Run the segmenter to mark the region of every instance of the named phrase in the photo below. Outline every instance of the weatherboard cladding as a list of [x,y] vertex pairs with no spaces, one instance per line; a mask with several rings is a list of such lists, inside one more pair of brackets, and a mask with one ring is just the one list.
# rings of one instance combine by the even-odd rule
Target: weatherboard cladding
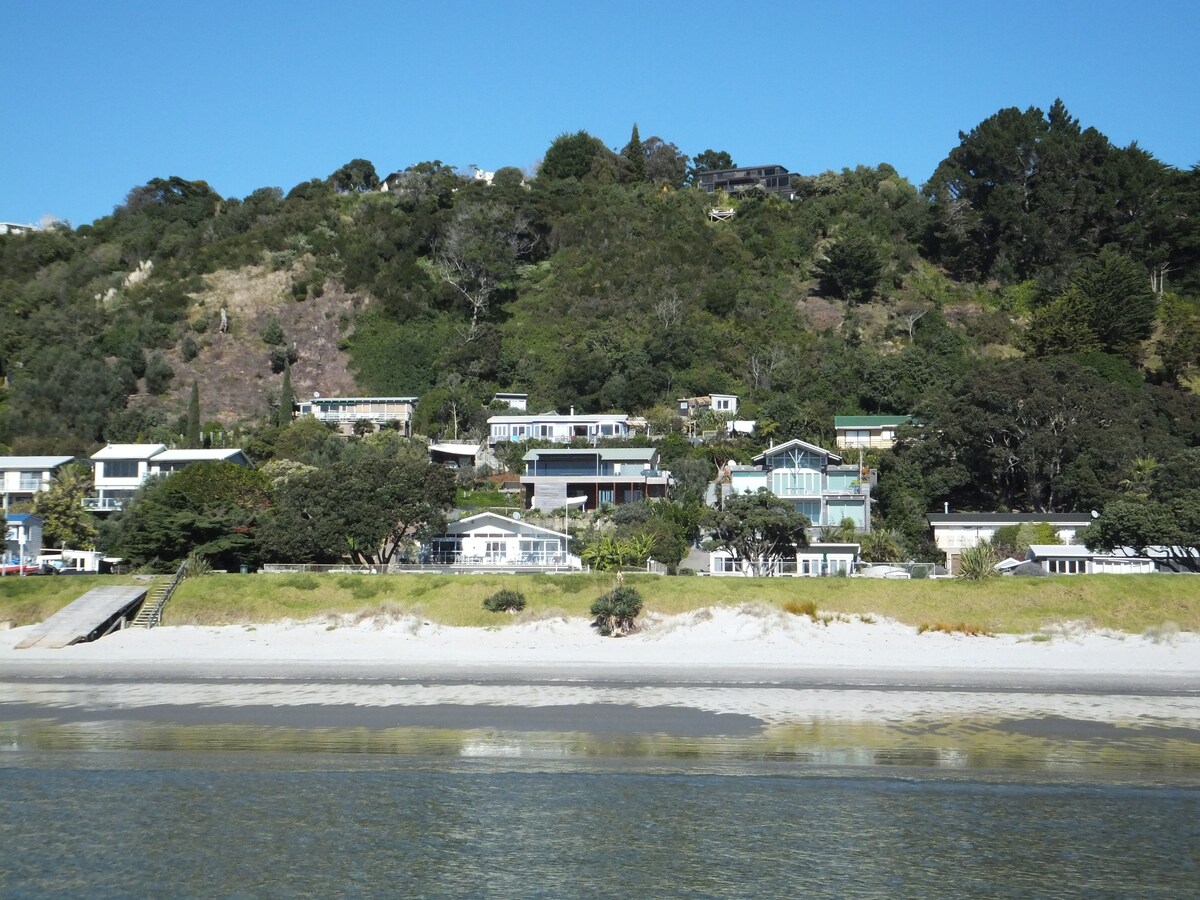
[[864,416],[834,416],[835,429],[848,428],[864,428],[894,426],[898,426],[912,423],[912,417],[907,415],[891,416],[864,415]]
[[929,513],[926,518],[931,525],[964,526],[978,525],[983,526],[997,526],[1043,522],[1054,525],[1087,525],[1091,520],[1090,513]]

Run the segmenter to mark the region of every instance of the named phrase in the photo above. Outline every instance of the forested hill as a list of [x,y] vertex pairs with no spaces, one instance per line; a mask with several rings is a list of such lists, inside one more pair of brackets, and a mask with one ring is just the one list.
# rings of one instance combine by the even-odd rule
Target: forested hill
[[[11,453],[88,452],[101,442],[179,435],[193,381],[212,426],[258,432],[266,453],[286,362],[296,394],[420,394],[418,428],[433,436],[479,428],[494,390],[528,391],[532,409],[642,411],[665,427],[675,397],[719,391],[741,395],[743,415],[760,421],[759,441],[797,437],[829,444],[835,413],[914,413],[925,423],[925,437],[884,461],[883,508],[915,513],[947,499],[963,507],[1061,509],[1102,503],[1150,466],[1198,444],[1200,412],[1191,381],[1200,357],[1200,170],[1174,171],[1137,146],[1116,147],[1056,102],[1049,111],[1004,109],[964,134],[920,190],[886,164],[794,177],[794,202],[754,194],[724,199],[687,186],[697,171],[731,165],[727,153],[709,150],[690,159],[664,139],[634,136],[620,153],[582,131],[554,140],[535,179],[507,167],[487,185],[438,162],[415,164],[385,180],[363,159],[289,190],[265,187],[242,199],[220,197],[203,182],[160,177],[133,189],[113,213],[89,225],[0,237],[0,375],[0,441]],[[710,222],[710,207],[737,206],[730,221]]]

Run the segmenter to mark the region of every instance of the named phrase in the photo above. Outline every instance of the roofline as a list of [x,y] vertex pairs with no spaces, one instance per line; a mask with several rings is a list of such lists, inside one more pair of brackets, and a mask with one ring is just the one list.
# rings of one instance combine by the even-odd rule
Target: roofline
[[569,539],[570,535],[562,532],[529,523],[493,512],[482,512],[448,523],[446,527],[448,528],[478,519],[488,517],[503,520],[511,524],[529,528]]
[[984,524],[1016,524],[1045,522],[1049,524],[1086,524],[1092,521],[1091,513],[982,513],[976,512],[954,513],[931,513],[926,513],[926,519],[931,525],[942,524],[965,524],[973,522]]
[[816,451],[826,456],[831,459],[836,459],[840,465],[843,458],[842,456],[819,446],[797,438],[792,439],[769,448],[753,458],[754,461],[765,460],[766,456],[787,448],[794,444]]

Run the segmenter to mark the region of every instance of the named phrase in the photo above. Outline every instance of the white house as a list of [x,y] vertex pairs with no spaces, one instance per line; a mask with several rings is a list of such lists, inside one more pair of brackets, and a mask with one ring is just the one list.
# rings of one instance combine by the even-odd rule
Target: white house
[[56,471],[74,460],[73,456],[0,456],[0,491],[3,495],[3,508],[7,510],[12,500],[30,500],[37,493],[47,490]]
[[528,404],[528,393],[506,392],[497,392],[493,398],[493,403],[506,403],[512,410],[526,411]]
[[83,498],[84,508],[97,512],[111,512],[123,509],[139,488],[149,477],[170,474],[196,462],[227,461],[240,465],[249,465],[249,461],[241,449],[217,449],[213,450],[193,449],[168,450],[163,444],[110,444],[95,453],[90,458],[94,466],[94,496]]
[[31,514],[9,514],[6,518],[6,538],[4,558],[2,562],[6,565],[20,566],[33,564],[42,551],[42,533],[43,521],[41,517]]
[[602,439],[627,439],[632,433],[628,414],[585,414],[575,415],[573,408],[569,415],[561,415],[553,412],[536,415],[494,415],[487,420],[490,446],[505,442],[521,442],[534,439],[566,444],[574,440],[591,441]]
[[722,480],[726,482],[728,493],[753,493],[765,489],[782,499],[787,500],[815,526],[837,526],[847,519],[851,520],[859,531],[870,531],[871,484],[873,475],[862,471],[858,465],[845,465],[840,456],[822,448],[798,439],[772,447],[755,457],[751,466],[729,464],[723,468]]
[[1011,525],[1047,523],[1054,526],[1059,539],[1065,544],[1073,544],[1077,532],[1092,522],[1090,513],[927,513],[937,547],[946,554],[947,568],[952,572],[957,572],[958,559],[963,550],[992,539],[998,529]]
[[691,418],[708,411],[714,412],[729,417],[735,417],[738,410],[738,399],[736,395],[712,393],[711,394],[678,399],[678,414],[684,418]]
[[[766,561],[765,574],[771,577],[785,576],[794,577],[850,576],[854,571],[859,557],[860,545],[856,543],[812,543],[807,547],[795,550],[794,557],[783,558]],[[710,574],[714,576],[754,576],[756,567],[749,560],[737,557],[728,550],[718,550],[710,553]]]
[[449,524],[443,534],[432,537],[422,546],[422,561],[432,564],[460,567],[484,567],[517,568],[544,567],[582,569],[582,561],[568,552],[569,534],[537,526],[488,511]]
[[1095,552],[1082,545],[1030,545],[1026,559],[1039,565],[1042,569],[1051,574],[1144,574],[1156,572],[1154,560],[1145,557]]
[[398,424],[398,431],[405,436],[411,436],[413,415],[418,397],[321,397],[316,394],[311,400],[304,400],[296,403],[295,412],[296,417],[310,415],[322,422],[334,424],[340,432],[347,435],[352,434],[356,423],[360,421],[370,422],[376,430]]

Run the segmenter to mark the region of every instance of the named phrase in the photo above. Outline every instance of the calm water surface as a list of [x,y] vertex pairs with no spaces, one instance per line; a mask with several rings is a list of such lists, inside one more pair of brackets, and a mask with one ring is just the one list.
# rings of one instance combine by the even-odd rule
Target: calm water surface
[[637,703],[620,703],[588,686],[539,686],[527,698],[518,687],[296,683],[162,683],[13,679],[0,693],[0,897],[85,896],[311,897],[389,895],[408,897],[1200,897],[1200,714],[1192,694],[1115,698],[1100,695],[1026,696],[859,692],[856,702],[835,692],[695,690],[682,701],[643,690]]

